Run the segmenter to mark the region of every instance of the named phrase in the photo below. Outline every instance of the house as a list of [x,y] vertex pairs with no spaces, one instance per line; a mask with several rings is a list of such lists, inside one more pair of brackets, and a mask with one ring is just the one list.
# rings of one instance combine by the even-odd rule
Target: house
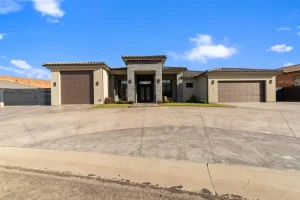
[[126,66],[115,68],[111,68],[103,62],[81,62],[59,63],[45,63],[44,66],[51,70],[51,97],[52,105],[71,104],[103,104],[106,97],[112,97],[117,101],[124,100],[134,102],[158,102],[162,101],[164,96],[171,100],[179,102],[184,102],[194,95],[200,100],[205,100],[211,103],[232,102],[272,102],[276,101],[276,75],[280,74],[281,70],[257,69],[229,68],[220,68],[204,71],[190,71],[183,67],[179,67],[163,66],[167,58],[165,55],[156,55],[152,56],[121,56]]
[[300,64],[296,64],[298,65],[294,65],[280,68],[278,69],[283,71],[283,73],[277,76],[276,83],[276,87],[278,88],[285,87],[300,86]]
[[277,100],[280,101],[300,101],[300,64],[296,65],[294,65],[280,68],[278,69],[283,71],[284,72],[276,77],[277,96]]

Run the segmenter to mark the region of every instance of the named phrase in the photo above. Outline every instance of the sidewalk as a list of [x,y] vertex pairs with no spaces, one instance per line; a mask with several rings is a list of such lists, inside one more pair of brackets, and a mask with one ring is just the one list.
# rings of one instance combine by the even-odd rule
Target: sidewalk
[[180,161],[162,160],[110,155],[95,153],[91,153],[67,151],[57,151],[38,149],[32,149],[8,147],[0,147],[0,165],[5,166],[10,166],[34,169],[68,172],[77,175],[83,175],[87,176],[92,174],[101,178],[128,181],[136,183],[149,183],[167,188],[179,186],[183,186],[183,190],[199,192],[204,188],[219,194],[234,194],[251,199],[264,199],[268,200],[287,199],[294,200],[300,196],[300,171],[289,171],[273,170],[261,168],[256,168],[244,166],[236,166],[217,164],[203,164],[190,162]]

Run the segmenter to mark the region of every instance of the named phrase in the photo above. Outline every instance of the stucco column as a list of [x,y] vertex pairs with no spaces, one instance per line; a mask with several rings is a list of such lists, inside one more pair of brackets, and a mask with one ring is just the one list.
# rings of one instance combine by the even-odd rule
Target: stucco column
[[51,105],[61,105],[61,78],[60,71],[56,69],[52,69],[51,72]]
[[0,107],[4,107],[4,91],[2,90],[0,90]]
[[155,77],[155,88],[156,102],[161,101],[162,101],[162,70],[156,70]]
[[136,97],[135,90],[136,92],[135,85],[135,75],[134,70],[128,69],[127,72],[127,99],[128,97],[127,101],[131,101],[136,102],[136,100],[135,95]]

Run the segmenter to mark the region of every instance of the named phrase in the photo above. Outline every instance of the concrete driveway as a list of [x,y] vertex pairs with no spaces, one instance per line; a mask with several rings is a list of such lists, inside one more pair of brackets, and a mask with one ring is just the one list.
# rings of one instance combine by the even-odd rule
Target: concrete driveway
[[246,165],[280,169],[293,169],[300,170],[300,103],[281,103],[279,104],[256,104],[256,106],[249,106],[249,104],[239,104],[237,108],[207,108],[185,107],[158,107],[101,109],[93,110],[86,106],[30,107],[5,107],[0,109],[0,146],[7,146],[76,151],[98,152],[111,154],[136,156],[163,159],[186,160],[203,163],[221,163]]

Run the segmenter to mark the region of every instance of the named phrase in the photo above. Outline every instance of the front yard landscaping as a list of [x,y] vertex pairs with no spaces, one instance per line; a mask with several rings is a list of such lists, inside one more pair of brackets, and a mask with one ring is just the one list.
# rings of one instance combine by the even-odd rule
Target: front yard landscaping
[[131,105],[133,104],[100,104],[102,105],[98,105],[91,108],[97,109],[95,108],[126,108],[130,106]]
[[228,107],[227,105],[219,104],[215,104],[199,103],[183,103],[177,102],[179,103],[173,102],[175,103],[163,103],[158,105],[163,106],[189,106],[204,107]]

